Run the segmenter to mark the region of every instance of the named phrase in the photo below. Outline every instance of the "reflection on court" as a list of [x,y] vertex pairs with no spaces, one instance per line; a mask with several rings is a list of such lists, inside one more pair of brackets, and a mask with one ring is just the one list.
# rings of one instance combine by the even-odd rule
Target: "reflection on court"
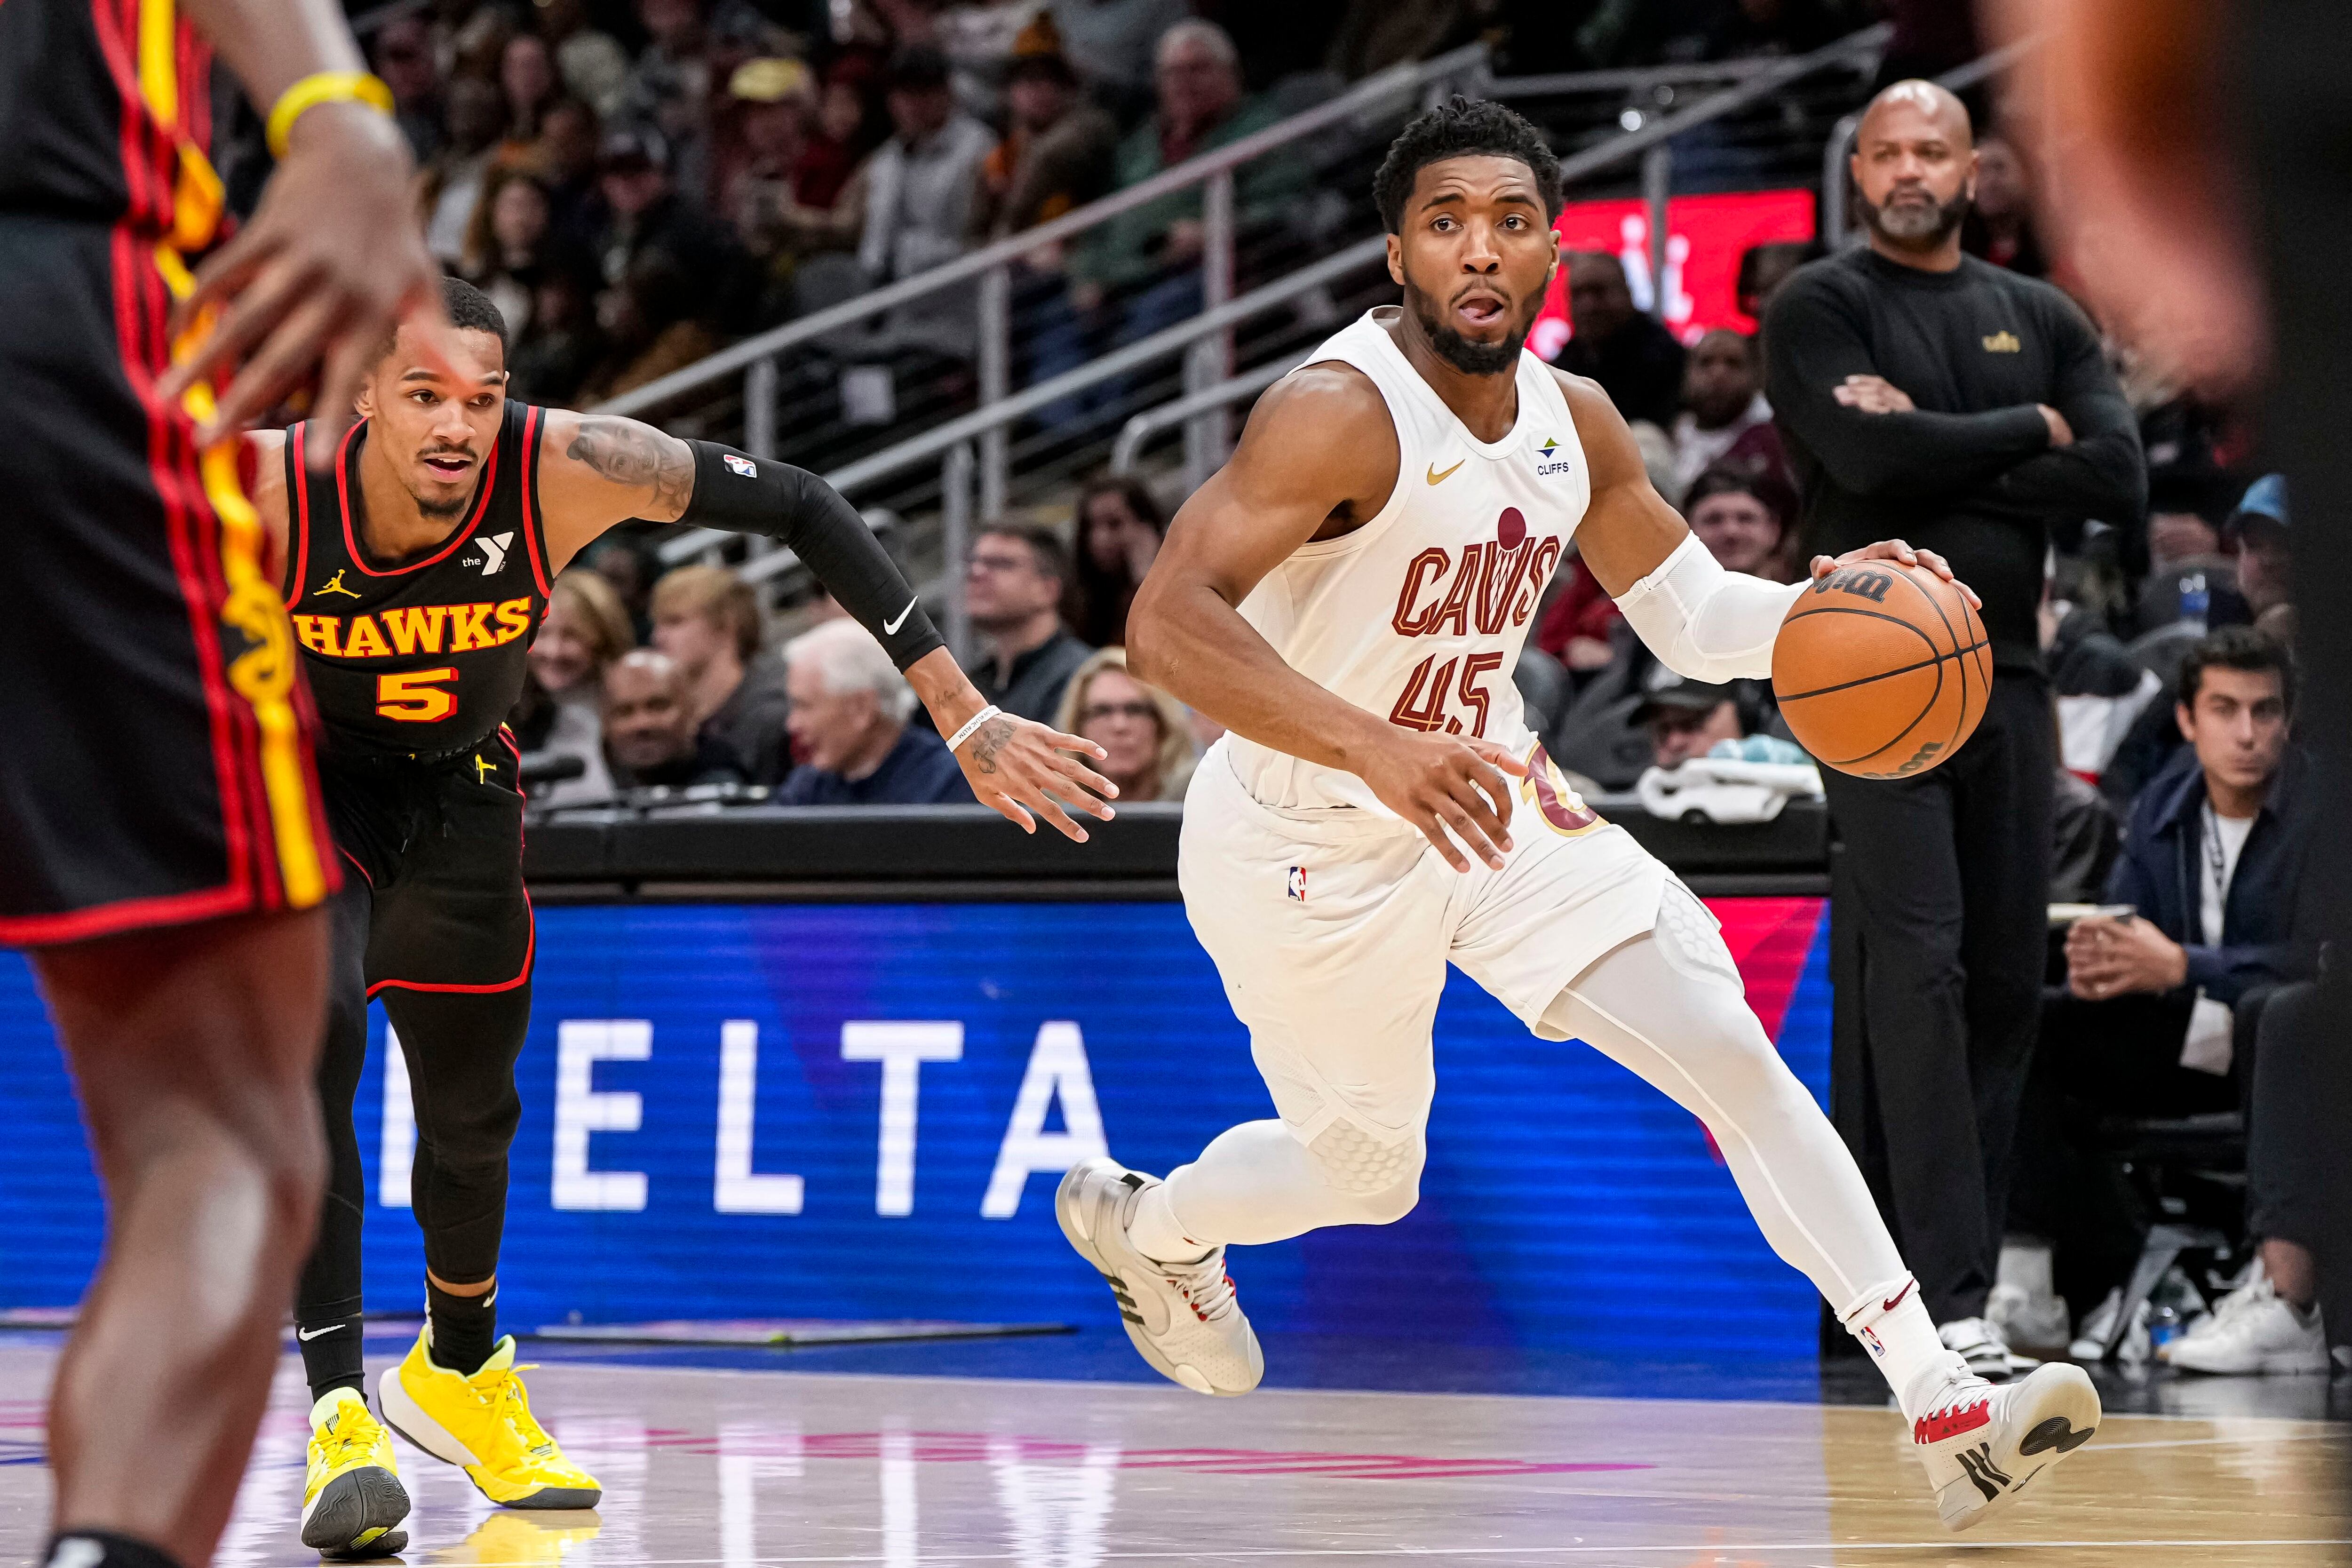
[[[2085,1568],[2273,1568],[2352,1561],[2352,1524],[2336,1480],[2352,1450],[2352,1427],[2246,1415],[2110,1417],[2098,1443],[2054,1472],[2050,1490],[1979,1533],[1944,1535],[1893,1412],[1784,1404],[1282,1391],[1217,1402],[1156,1386],[608,1366],[566,1361],[533,1373],[534,1407],[574,1458],[601,1477],[606,1499],[597,1512],[524,1514],[490,1508],[458,1471],[402,1447],[402,1475],[416,1502],[406,1563],[532,1568],[751,1568],[764,1564],[1009,1564],[1023,1568],[1225,1562],[1255,1565],[1434,1557],[1488,1563],[1657,1563],[1661,1568],[2020,1563]],[[220,1560],[227,1568],[289,1568],[316,1561],[296,1542],[307,1396],[289,1360]],[[22,1562],[37,1549],[48,1484],[39,1456],[39,1396],[52,1352],[32,1343],[0,1348],[0,1556]]]

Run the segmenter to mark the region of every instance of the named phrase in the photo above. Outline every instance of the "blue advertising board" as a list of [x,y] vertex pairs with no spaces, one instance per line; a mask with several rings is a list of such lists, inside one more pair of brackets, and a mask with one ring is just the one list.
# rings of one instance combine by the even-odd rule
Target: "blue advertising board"
[[[1152,903],[574,906],[541,913],[534,1021],[519,1071],[525,1110],[515,1152],[499,1304],[507,1325],[760,1317],[918,1318],[1116,1326],[1108,1295],[1057,1234],[1050,1197],[1061,1170],[1097,1151],[1154,1172],[1182,1163],[1223,1127],[1272,1113],[1240,1028],[1178,905]],[[1763,1243],[1701,1125],[1598,1052],[1535,1040],[1497,1004],[1455,974],[1437,1018],[1439,1092],[1420,1208],[1392,1227],[1342,1227],[1234,1254],[1233,1269],[1260,1328],[1624,1354],[1806,1356],[1814,1345],[1816,1297]],[[96,1264],[102,1213],[68,1086],[26,964],[0,954],[0,1089],[10,1128],[0,1146],[0,1307],[70,1305]],[[1821,900],[1713,900],[1766,1027],[1803,1081],[1825,1094],[1830,997]],[[372,1310],[416,1307],[423,1256],[405,1201],[413,1128],[378,1010],[357,1115],[368,1164],[367,1291]]]

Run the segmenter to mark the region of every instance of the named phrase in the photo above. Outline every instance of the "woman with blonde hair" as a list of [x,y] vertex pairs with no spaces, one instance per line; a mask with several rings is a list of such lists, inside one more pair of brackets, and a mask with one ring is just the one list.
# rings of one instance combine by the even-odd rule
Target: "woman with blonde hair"
[[615,591],[601,574],[583,567],[561,572],[551,587],[547,612],[529,654],[529,679],[509,722],[522,751],[580,758],[583,773],[532,792],[535,805],[562,805],[610,800],[614,789],[603,755],[600,701],[604,669],[637,645],[633,627]]
[[1101,648],[1078,666],[1066,685],[1055,727],[1100,743],[1108,755],[1094,766],[1118,785],[1121,801],[1182,800],[1197,755],[1186,709],[1170,694],[1135,679],[1129,672],[1125,649],[1115,647]]

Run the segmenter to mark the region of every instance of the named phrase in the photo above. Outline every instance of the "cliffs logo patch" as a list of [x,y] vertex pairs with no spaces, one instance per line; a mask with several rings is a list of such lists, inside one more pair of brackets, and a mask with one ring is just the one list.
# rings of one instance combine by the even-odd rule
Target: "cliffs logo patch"
[[1295,866],[1288,868],[1286,875],[1286,896],[1290,900],[1303,902],[1307,900],[1307,872],[1305,868]]
[[1536,449],[1537,459],[1536,471],[1539,477],[1552,477],[1568,475],[1573,471],[1573,466],[1566,455],[1566,449],[1556,438],[1548,437]]
[[2013,332],[2004,330],[1994,334],[1985,336],[1981,341],[1985,352],[1999,353],[2017,353],[2021,352],[2021,342]]
[[740,476],[749,479],[757,477],[756,467],[752,459],[732,453],[721,454],[727,468]]

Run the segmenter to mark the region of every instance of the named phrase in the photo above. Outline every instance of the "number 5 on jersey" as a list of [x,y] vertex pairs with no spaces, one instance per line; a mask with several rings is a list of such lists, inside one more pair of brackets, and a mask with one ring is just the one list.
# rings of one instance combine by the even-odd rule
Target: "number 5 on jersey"
[[440,668],[381,675],[377,684],[377,712],[383,717],[400,721],[427,723],[446,719],[457,709],[456,695],[441,687],[457,680],[459,673],[456,668]]

